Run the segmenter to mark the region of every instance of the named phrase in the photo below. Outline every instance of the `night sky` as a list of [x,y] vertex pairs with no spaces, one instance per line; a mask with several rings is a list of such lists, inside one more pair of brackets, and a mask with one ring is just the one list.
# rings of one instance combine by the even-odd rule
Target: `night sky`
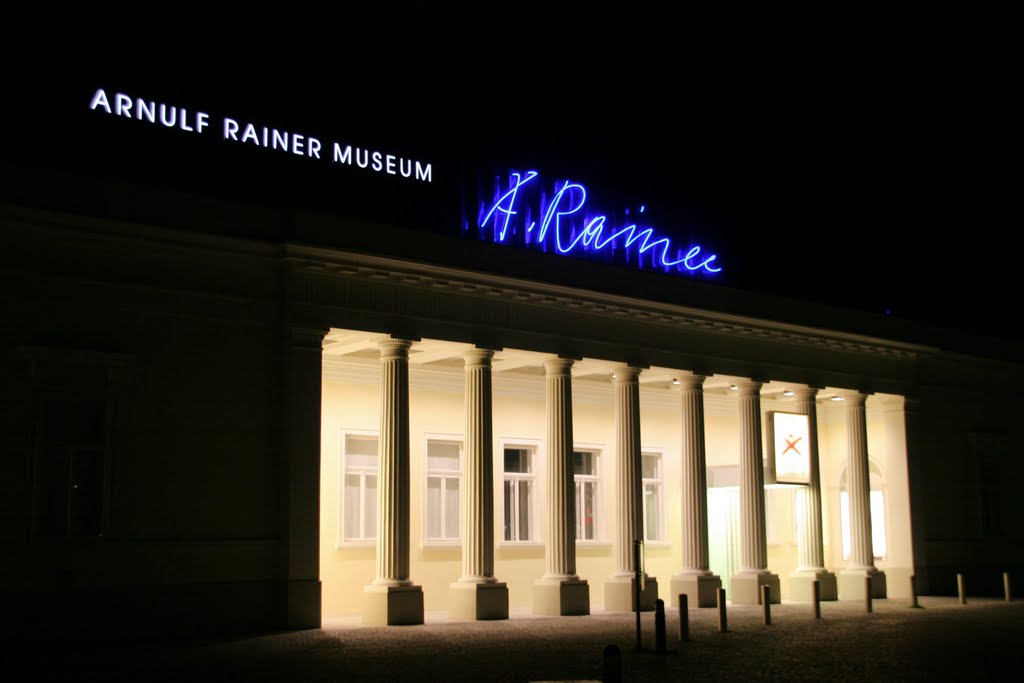
[[770,11],[715,16],[682,10],[667,15],[639,3],[602,16],[595,5],[571,5],[556,15],[528,3],[478,15],[419,4],[327,17],[257,17],[224,26],[187,18],[176,31],[155,31],[160,22],[119,29],[82,24],[22,35],[4,55],[17,85],[8,94],[103,83],[111,89],[142,89],[154,96],[242,112],[274,125],[310,130],[364,131],[381,145],[455,156],[472,154],[542,169],[672,208],[681,222],[719,252],[731,285],[955,327],[1021,337],[1007,326],[1018,310],[1016,235],[1021,226],[1022,70],[1020,11],[958,14],[885,10],[868,15]]

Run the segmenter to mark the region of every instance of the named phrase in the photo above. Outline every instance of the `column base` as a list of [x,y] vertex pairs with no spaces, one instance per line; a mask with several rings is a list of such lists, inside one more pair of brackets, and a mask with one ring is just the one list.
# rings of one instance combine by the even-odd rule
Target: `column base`
[[461,582],[451,583],[449,595],[449,618],[460,620],[498,620],[509,619],[509,597],[507,585],[502,582],[479,583]]
[[[606,579],[604,586],[604,610],[611,612],[636,612],[635,576],[623,576]],[[639,598],[639,610],[646,612],[655,610],[655,602],[658,597],[658,585],[655,577],[646,576]]]
[[770,604],[781,603],[780,582],[779,576],[767,571],[761,572],[739,572],[732,576],[730,584],[730,601],[734,604],[756,605],[761,603],[761,586],[767,584],[770,588]]
[[885,599],[887,595],[886,577],[884,573],[874,568],[866,569],[848,569],[840,571],[838,577],[838,586],[839,600],[863,600],[867,597],[865,589],[865,577],[870,575],[872,580],[871,591],[873,599]]
[[719,576],[709,572],[705,574],[689,573],[683,573],[672,576],[671,585],[670,606],[679,608],[679,594],[686,594],[688,607],[717,607],[717,592],[722,584]]
[[837,579],[835,574],[824,569],[818,570],[799,570],[792,573],[789,577],[788,585],[789,591],[789,599],[800,602],[813,602],[813,581],[817,580],[819,584],[819,601],[834,601],[838,599]]
[[589,586],[587,581],[579,579],[540,579],[533,584],[533,610],[535,614],[546,616],[567,616],[590,615]]
[[364,587],[363,624],[370,626],[401,625],[418,625],[424,623],[424,608],[422,587],[415,585],[389,586],[369,585]]

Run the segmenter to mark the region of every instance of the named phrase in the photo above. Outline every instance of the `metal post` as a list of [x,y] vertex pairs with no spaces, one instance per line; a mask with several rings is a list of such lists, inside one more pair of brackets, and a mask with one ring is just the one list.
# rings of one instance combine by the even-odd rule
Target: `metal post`
[[872,577],[868,574],[865,578],[865,604],[866,612],[870,613],[873,611],[872,604]]
[[957,573],[957,580],[959,603],[962,604],[966,604],[967,600],[966,601],[965,580],[963,573]]
[[1012,600],[1011,581],[1009,572],[1003,572],[1004,593],[1005,599],[1008,602]]
[[618,646],[613,644],[608,644],[603,651],[603,675],[602,680],[607,683],[622,683],[622,673],[621,652]]
[[763,617],[763,625],[771,625],[770,604],[770,586],[766,584],[761,584],[761,597]]
[[664,602],[661,598],[655,600],[655,637],[656,653],[661,654],[666,654],[666,630]]
[[820,581],[816,579],[812,581],[813,610],[815,619],[821,619],[820,602]]
[[723,633],[727,632],[726,594],[725,588],[717,588],[717,601],[719,620],[719,630]]
[[689,641],[688,610],[688,595],[684,593],[678,596],[678,600],[680,615],[680,633],[679,637],[681,642]]
[[920,608],[920,605],[918,603],[918,597],[916,587],[916,578],[913,574],[909,576],[910,580],[910,585],[911,595],[912,601],[910,607],[913,608]]

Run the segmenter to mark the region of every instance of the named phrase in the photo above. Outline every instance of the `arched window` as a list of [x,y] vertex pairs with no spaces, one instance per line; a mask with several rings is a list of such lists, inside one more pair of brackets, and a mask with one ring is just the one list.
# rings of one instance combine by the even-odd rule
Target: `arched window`
[[[885,489],[886,489],[884,476],[877,464],[869,459],[870,501],[870,507],[872,534],[872,551],[875,559],[883,559],[887,556]],[[843,559],[848,561],[851,551],[850,511],[847,475],[847,470],[844,465],[840,478],[840,509]]]

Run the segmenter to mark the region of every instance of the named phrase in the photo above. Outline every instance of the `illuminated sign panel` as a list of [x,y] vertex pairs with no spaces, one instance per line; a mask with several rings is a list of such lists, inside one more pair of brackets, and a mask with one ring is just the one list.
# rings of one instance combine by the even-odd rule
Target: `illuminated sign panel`
[[496,183],[493,199],[481,203],[477,225],[480,236],[492,242],[555,252],[561,255],[584,255],[667,272],[713,275],[721,271],[716,255],[695,244],[680,245],[644,223],[645,205],[625,210],[621,219],[616,220],[591,208],[587,191],[583,184],[570,180],[560,180],[548,183],[541,179],[538,171],[531,170],[523,172],[513,171]]
[[809,420],[807,415],[782,412],[771,412],[772,437],[768,460],[769,482],[800,484],[809,484],[810,457],[809,432]]

